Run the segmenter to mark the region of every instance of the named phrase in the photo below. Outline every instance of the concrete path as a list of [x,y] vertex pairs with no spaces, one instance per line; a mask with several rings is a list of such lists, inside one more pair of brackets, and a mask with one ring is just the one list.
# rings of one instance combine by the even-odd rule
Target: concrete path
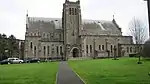
[[67,62],[60,62],[59,69],[57,75],[57,82],[56,80],[57,84],[84,84],[82,80],[71,70],[71,67],[70,69],[67,63]]

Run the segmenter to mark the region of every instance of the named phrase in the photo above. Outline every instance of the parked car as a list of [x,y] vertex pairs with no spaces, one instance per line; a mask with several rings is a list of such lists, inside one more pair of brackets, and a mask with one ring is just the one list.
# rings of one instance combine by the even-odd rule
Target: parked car
[[39,58],[31,58],[30,63],[33,63],[38,62],[39,64],[40,60]]
[[11,64],[9,60],[7,59],[0,61],[0,63],[1,65],[6,64]]
[[39,64],[40,60],[39,58],[28,58],[23,61],[26,63],[34,63],[38,62]]
[[23,63],[23,60],[22,60],[18,58],[8,58],[8,60],[9,60],[11,64]]
[[30,59],[31,58],[25,58],[24,61],[24,63],[29,63]]

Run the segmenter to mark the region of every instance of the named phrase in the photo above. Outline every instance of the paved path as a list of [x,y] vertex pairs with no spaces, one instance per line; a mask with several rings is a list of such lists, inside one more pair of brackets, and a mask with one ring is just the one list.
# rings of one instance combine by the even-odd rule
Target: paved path
[[82,80],[81,82],[81,80],[71,69],[71,67],[70,69],[67,63],[68,62],[60,62],[59,69],[57,75],[57,84],[84,84]]

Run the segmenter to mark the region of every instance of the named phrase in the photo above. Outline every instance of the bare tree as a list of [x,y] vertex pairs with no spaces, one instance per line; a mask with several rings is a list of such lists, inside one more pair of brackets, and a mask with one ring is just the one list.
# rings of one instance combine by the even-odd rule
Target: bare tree
[[[141,50],[140,48],[139,50],[140,45],[138,44],[143,44],[145,42],[146,38],[146,25],[139,19],[137,19],[134,17],[129,24],[130,35],[133,36],[133,40],[135,43],[136,45],[137,43],[137,47],[139,47],[134,49],[139,53],[143,52]],[[140,58],[141,58],[140,54],[138,54],[138,59],[139,57],[138,62],[138,64],[141,64],[142,63]]]
[[134,18],[133,18],[129,24],[130,35],[133,36],[133,40],[135,43],[136,44],[143,44],[145,42],[146,38],[146,26],[140,19]]

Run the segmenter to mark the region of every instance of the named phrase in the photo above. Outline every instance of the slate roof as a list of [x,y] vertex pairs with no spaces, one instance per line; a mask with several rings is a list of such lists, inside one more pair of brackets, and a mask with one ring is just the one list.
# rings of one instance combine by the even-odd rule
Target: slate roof
[[[121,32],[119,30],[112,21],[98,20],[90,20],[86,19],[82,21],[82,34],[91,34],[89,35],[94,34],[94,35],[96,34],[100,35],[103,34],[101,35],[108,34],[121,34]],[[53,31],[58,30],[61,32],[60,30],[62,29],[62,19],[60,18],[51,18],[35,17],[29,17],[29,30],[28,28],[29,32],[39,31],[42,32],[49,32]]]

